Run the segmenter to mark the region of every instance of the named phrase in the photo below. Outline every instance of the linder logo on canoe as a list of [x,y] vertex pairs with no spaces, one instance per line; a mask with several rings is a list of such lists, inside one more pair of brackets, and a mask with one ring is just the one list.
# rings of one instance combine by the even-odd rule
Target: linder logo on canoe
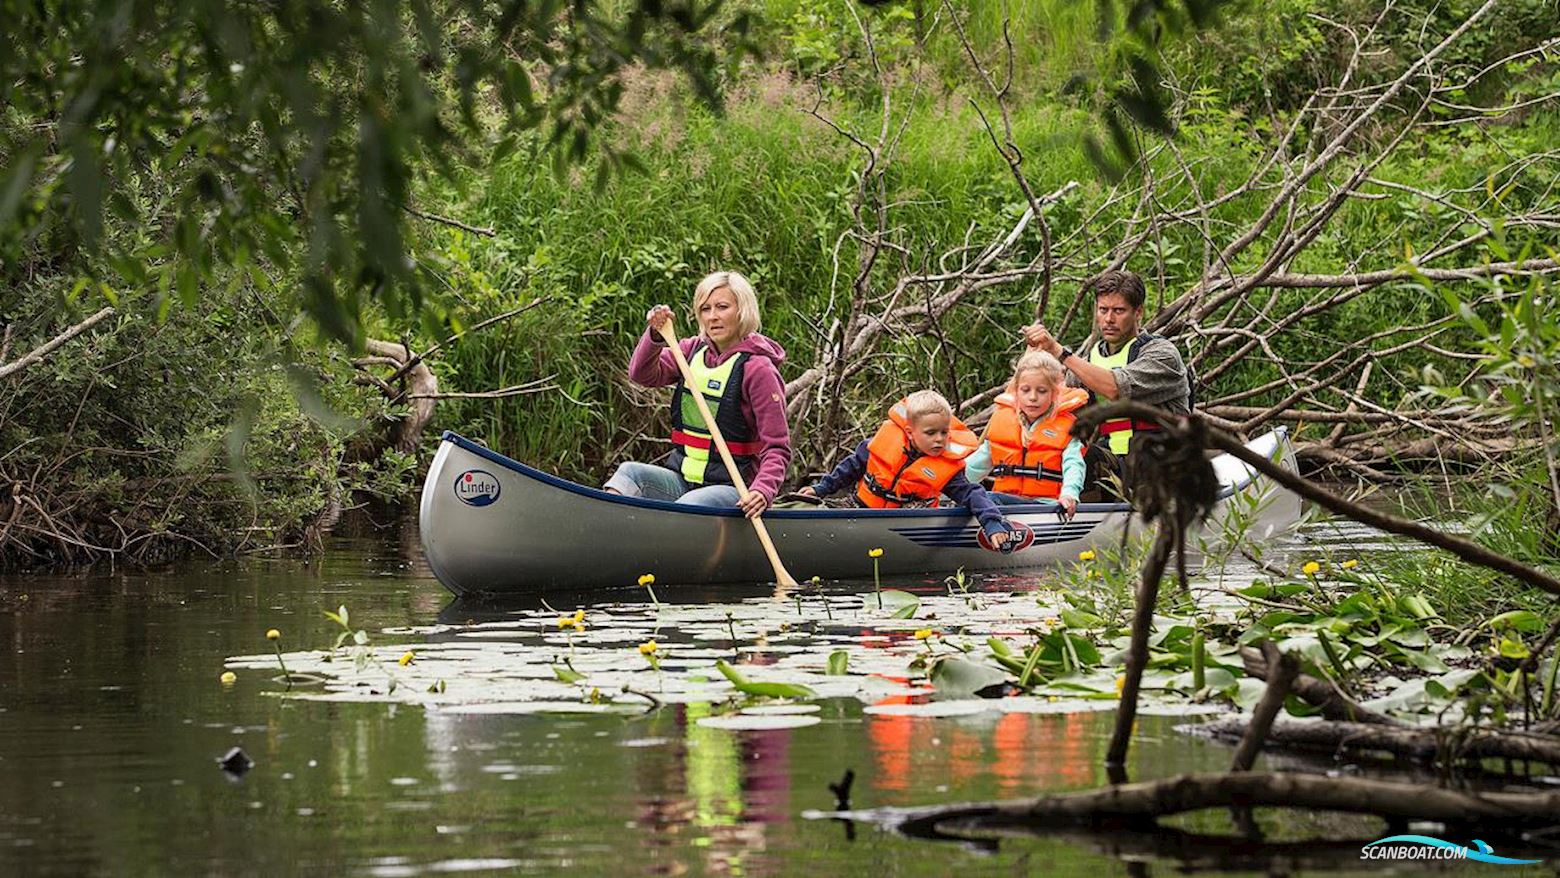
[[486,471],[478,470],[468,470],[457,477],[452,488],[457,498],[467,505],[481,507],[491,505],[499,498],[500,484],[496,477]]

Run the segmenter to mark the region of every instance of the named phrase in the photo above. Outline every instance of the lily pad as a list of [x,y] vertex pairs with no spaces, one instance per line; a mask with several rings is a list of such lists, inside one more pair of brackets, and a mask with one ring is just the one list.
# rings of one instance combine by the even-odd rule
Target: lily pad
[[872,705],[863,709],[864,713],[876,716],[948,717],[967,716],[986,712],[992,709],[990,700],[963,700],[961,701],[941,701],[909,704],[901,703]]
[[756,716],[774,716],[815,714],[821,711],[821,706],[814,704],[771,704],[769,705],[757,705],[743,708],[740,712],[742,714]]
[[977,697],[976,693],[991,686],[1005,682],[1008,678],[1007,674],[990,666],[955,657],[939,660],[931,670],[930,678],[936,690],[938,699],[963,699]]
[[697,720],[697,726],[737,731],[790,729],[806,727],[818,724],[822,721],[816,716],[782,714],[776,715],[731,714],[727,715],[701,718]]

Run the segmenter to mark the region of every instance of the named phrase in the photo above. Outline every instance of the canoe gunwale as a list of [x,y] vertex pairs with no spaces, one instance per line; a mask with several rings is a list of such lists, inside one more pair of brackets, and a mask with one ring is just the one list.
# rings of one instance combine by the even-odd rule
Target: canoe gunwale
[[[621,495],[566,480],[517,461],[448,429],[441,436],[441,441],[451,443],[494,464],[553,488],[605,503],[627,508],[635,508],[682,515],[735,518],[743,515],[736,507],[704,507],[659,500]],[[766,519],[800,519],[917,518],[927,519],[965,517],[970,513],[962,506],[954,505],[928,508],[898,509],[826,508],[812,509],[772,508],[763,514]],[[1004,515],[1046,513],[1060,513],[1059,503],[1047,502],[1001,506]],[[1079,513],[1108,513],[1131,512],[1131,505],[1123,502],[1107,503],[1079,503],[1077,509]],[[1259,475],[1248,467],[1246,477],[1241,481],[1220,486],[1218,500],[1226,499],[1250,484]],[[1282,427],[1274,432],[1285,432]]]

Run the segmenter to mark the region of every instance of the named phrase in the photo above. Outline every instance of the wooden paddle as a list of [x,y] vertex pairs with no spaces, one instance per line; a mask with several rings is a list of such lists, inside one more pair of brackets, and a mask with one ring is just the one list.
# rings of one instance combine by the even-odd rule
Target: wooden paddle
[[[684,381],[695,402],[730,477],[740,496],[746,496],[750,491],[730,451],[700,390],[694,386],[690,367],[679,345],[678,339],[668,319],[658,331],[670,349]],[[778,584],[782,586],[796,586],[798,582],[786,569],[778,555],[762,518],[749,518],[771,564]]]

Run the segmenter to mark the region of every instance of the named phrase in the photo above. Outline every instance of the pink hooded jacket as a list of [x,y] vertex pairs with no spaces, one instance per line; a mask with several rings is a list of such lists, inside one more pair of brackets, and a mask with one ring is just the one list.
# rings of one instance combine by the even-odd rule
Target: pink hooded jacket
[[[772,502],[785,478],[792,455],[786,411],[785,389],[777,368],[787,355],[778,343],[759,333],[753,333],[717,356],[712,346],[706,346],[704,353],[706,365],[715,366],[738,353],[750,354],[743,371],[741,411],[762,447],[757,456],[757,468],[748,487]],[[647,330],[639,341],[631,357],[628,370],[630,380],[647,387],[675,386],[682,380],[672,353],[661,340]],[[686,357],[700,338],[682,338],[678,343]]]

